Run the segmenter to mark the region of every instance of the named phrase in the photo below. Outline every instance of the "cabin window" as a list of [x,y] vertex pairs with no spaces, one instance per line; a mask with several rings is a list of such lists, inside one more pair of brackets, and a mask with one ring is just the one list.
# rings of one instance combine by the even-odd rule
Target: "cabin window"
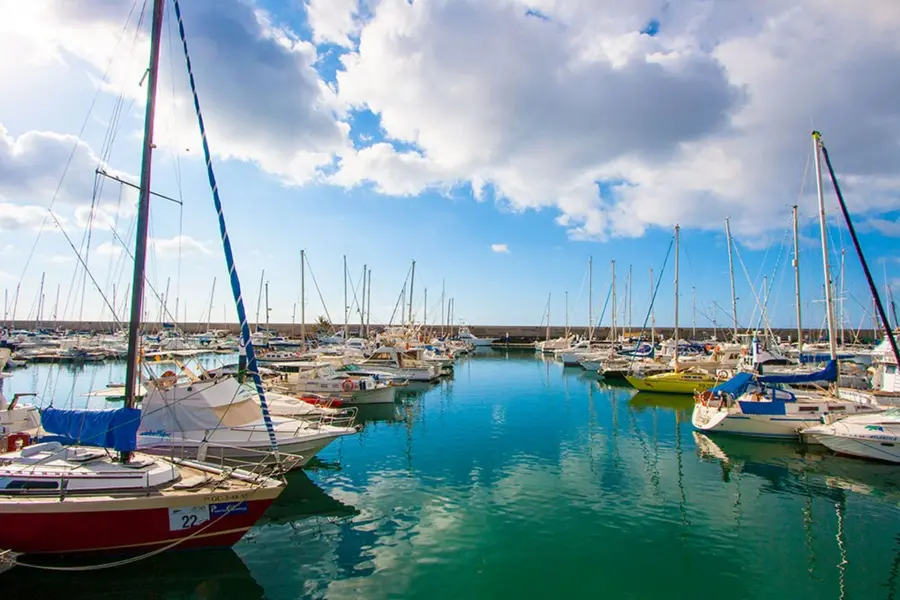
[[892,375],[897,373],[897,365],[887,365],[885,369],[886,374],[892,374]]
[[799,412],[817,412],[818,408],[819,407],[813,406],[803,406],[799,407]]
[[885,442],[881,442],[881,445],[884,446],[889,447],[893,447],[894,445],[894,443]]
[[54,490],[59,488],[59,482],[55,481],[13,480],[9,482],[5,489],[8,490]]
[[835,412],[841,411],[845,411],[846,407],[842,406],[830,406],[829,405],[828,410]]

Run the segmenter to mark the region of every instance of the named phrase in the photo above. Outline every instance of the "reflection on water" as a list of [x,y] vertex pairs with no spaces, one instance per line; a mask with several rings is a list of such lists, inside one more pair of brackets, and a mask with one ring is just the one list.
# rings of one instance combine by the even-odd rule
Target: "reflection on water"
[[[264,588],[255,580],[250,571],[234,550],[226,549],[166,553],[124,566],[105,570],[75,573],[41,570],[17,567],[0,576],[3,598],[24,598],[47,599],[56,598],[94,600],[100,599],[169,600],[192,598],[205,599],[224,598],[261,599],[267,597]],[[64,562],[45,559],[40,564],[68,566],[78,565],[70,560]],[[88,564],[96,564],[97,559],[91,559]]]
[[[900,525],[896,519],[900,476],[895,467],[847,459],[797,444],[708,436],[691,431],[689,397],[639,393],[607,383],[538,355],[510,351],[487,353],[458,363],[454,379],[419,389],[404,389],[396,406],[361,407],[362,433],[333,443],[304,471],[290,476],[288,488],[257,528],[227,556],[203,558],[223,565],[217,574],[184,573],[176,553],[141,573],[173,568],[157,597],[376,598],[563,597],[658,598],[814,598],[895,597],[900,566]],[[60,578],[14,570],[11,580],[0,576],[1,587],[53,598],[73,581],[87,581],[87,590],[110,589],[126,598],[148,593],[131,570]]]

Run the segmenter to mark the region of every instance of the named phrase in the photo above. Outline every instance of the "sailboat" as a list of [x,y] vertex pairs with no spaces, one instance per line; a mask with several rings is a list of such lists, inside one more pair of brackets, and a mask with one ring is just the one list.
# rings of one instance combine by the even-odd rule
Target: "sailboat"
[[[283,480],[238,469],[225,469],[195,460],[156,457],[135,452],[141,413],[134,405],[139,371],[139,348],[147,248],[154,117],[164,0],[154,0],[143,146],[125,385],[125,407],[111,410],[79,410],[43,409],[41,417],[43,430],[79,444],[66,446],[58,441],[47,441],[0,456],[0,549],[19,554],[155,553],[163,550],[233,545],[253,526],[284,489]],[[211,162],[189,59],[178,0],[174,0],[215,204],[244,340],[247,344],[248,368],[255,378],[276,462],[278,451],[258,374],[250,335]],[[113,457],[105,449],[115,450],[119,455]]]
[[633,387],[640,391],[676,394],[692,394],[699,391],[704,391],[716,385],[719,381],[712,375],[700,369],[679,369],[679,329],[678,325],[679,289],[679,239],[680,227],[676,224],[674,233],[675,237],[675,301],[674,354],[673,364],[674,370],[667,372],[643,376],[630,375],[625,378]]
[[[839,376],[836,332],[828,255],[828,243],[823,189],[821,160],[824,150],[818,133],[813,131],[813,140],[825,285],[826,313],[829,332],[830,360],[824,369],[815,373],[797,374],[763,374],[740,373],[733,378],[711,389],[696,395],[692,421],[695,428],[708,432],[725,432],[752,436],[797,438],[799,434],[809,441],[816,441],[820,436],[807,434],[808,428],[815,426],[824,419],[832,419],[836,416],[871,415],[881,409],[875,401],[863,397],[857,401],[839,397],[837,384]],[[831,385],[831,390],[800,392],[782,386],[817,383],[824,382]],[[834,431],[821,430],[822,441],[833,436]],[[855,233],[846,214],[849,229],[855,239]],[[878,295],[870,279],[873,295]],[[838,198],[843,203],[840,194],[835,181]],[[864,271],[869,272],[863,261]]]

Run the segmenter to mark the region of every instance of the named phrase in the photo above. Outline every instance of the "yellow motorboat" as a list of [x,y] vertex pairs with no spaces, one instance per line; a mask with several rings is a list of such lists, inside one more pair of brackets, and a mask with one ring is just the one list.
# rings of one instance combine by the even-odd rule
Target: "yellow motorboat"
[[688,370],[674,371],[641,377],[627,376],[627,381],[635,388],[640,391],[674,394],[690,394],[707,390],[722,382],[713,376],[703,372]]

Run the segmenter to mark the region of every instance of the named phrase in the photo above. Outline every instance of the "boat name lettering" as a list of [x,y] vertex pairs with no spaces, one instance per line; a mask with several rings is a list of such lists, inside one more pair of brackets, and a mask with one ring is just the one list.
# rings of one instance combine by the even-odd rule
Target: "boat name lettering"
[[246,514],[248,511],[248,505],[247,501],[240,501],[236,502],[228,502],[211,504],[209,508],[211,517],[215,518],[222,516],[238,514]]

